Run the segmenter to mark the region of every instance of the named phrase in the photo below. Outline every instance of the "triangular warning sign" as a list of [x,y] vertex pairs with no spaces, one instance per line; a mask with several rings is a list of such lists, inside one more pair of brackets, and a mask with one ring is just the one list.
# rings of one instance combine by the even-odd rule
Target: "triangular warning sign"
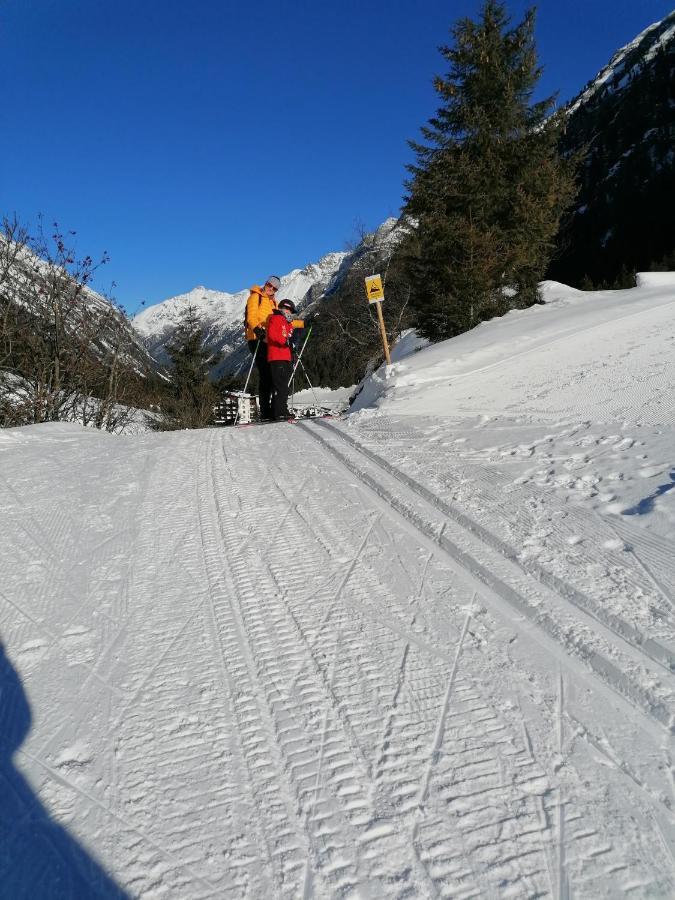
[[365,278],[366,297],[369,303],[382,301],[384,294],[382,280],[380,275],[372,275]]

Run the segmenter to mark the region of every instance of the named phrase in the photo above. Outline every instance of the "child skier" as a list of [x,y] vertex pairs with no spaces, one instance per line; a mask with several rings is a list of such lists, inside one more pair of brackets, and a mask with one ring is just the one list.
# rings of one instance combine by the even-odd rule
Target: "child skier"
[[279,302],[277,307],[269,317],[267,324],[267,357],[269,364],[273,391],[272,396],[272,418],[277,421],[290,418],[288,407],[288,393],[292,367],[291,339],[294,327],[303,326],[303,322],[293,321],[293,317],[296,311],[295,305],[291,300],[285,299]]

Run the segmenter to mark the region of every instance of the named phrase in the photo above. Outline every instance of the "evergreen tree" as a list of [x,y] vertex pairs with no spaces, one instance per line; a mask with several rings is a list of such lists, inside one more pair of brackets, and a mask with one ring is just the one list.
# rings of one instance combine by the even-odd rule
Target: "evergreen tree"
[[447,76],[434,79],[442,105],[422,131],[426,144],[410,142],[418,157],[408,184],[407,212],[418,221],[418,228],[403,250],[412,287],[411,303],[418,314],[418,331],[434,340],[450,337],[511,308],[522,308],[537,301],[537,285],[546,269],[561,215],[574,196],[573,168],[577,160],[562,161],[557,150],[560,123],[552,113],[554,97],[533,104],[532,97],[539,75],[534,40],[534,11],[529,11],[521,24],[511,30],[504,6],[495,0],[485,0],[479,22],[461,19],[452,30],[454,45],[439,48],[450,69]]
[[204,335],[194,308],[188,306],[170,343],[165,346],[173,364],[167,395],[161,405],[162,419],[158,427],[163,430],[206,427],[212,424],[214,407],[217,397],[216,389],[209,379],[209,369],[219,361],[204,348]]

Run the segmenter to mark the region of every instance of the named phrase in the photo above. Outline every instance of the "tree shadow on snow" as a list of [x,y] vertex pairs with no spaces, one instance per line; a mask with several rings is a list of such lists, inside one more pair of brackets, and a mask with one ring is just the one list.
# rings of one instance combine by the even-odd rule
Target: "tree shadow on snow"
[[653,510],[656,499],[671,490],[675,489],[675,469],[672,469],[669,474],[670,481],[658,486],[653,493],[643,499],[634,506],[623,511],[622,515],[645,515]]
[[17,673],[7,657],[0,641],[0,897],[15,900],[43,898],[47,900],[84,900],[90,898],[123,900],[128,896],[62,826],[53,820],[21,773],[14,766],[12,758],[31,728],[31,712],[26,696]]

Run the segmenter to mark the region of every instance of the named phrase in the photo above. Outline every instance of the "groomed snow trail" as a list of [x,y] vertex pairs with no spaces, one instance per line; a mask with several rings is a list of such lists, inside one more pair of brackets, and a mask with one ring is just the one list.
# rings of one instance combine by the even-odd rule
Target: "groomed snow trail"
[[[458,520],[432,519],[428,501],[324,426],[316,424],[115,438],[55,426],[11,432],[0,444],[0,504],[9,527],[0,554],[0,632],[17,684],[0,695],[0,731],[18,718],[22,691],[31,710],[32,724],[12,762],[50,814],[93,861],[77,874],[106,897],[114,894],[101,871],[130,896],[212,898],[653,897],[675,894],[675,804],[670,729],[672,675],[639,646],[595,618],[601,633],[594,634],[579,603],[563,606],[553,593],[475,534],[461,535]],[[41,872],[0,854],[0,883],[23,889],[39,886],[39,897],[71,896],[49,878],[49,830]],[[505,600],[504,588],[542,610],[530,618]],[[587,646],[613,666],[612,673],[591,664]],[[4,759],[5,782],[19,782]],[[18,797],[28,818],[38,808]],[[0,833],[10,826],[0,806]]]

